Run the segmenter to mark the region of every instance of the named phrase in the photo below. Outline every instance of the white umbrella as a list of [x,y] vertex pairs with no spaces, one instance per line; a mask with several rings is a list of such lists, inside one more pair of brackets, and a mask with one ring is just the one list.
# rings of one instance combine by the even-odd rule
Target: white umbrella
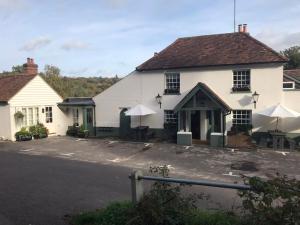
[[137,105],[130,109],[125,112],[125,115],[128,116],[140,116],[140,126],[141,124],[141,116],[149,115],[151,114],[155,114],[156,112],[152,110],[141,104]]
[[264,110],[260,112],[258,112],[258,114],[270,117],[277,118],[276,129],[277,131],[278,123],[278,119],[281,118],[295,118],[300,116],[300,113],[299,113],[284,106],[280,104],[278,104],[267,108]]

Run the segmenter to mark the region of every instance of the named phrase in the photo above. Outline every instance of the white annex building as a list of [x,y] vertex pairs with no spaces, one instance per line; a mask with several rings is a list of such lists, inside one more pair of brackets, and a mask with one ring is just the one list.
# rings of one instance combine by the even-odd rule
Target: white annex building
[[[193,133],[191,138],[205,141],[209,140],[211,132],[221,132],[228,131],[234,126],[246,126],[253,127],[253,132],[264,132],[274,129],[277,119],[259,115],[256,113],[279,103],[293,110],[300,112],[300,93],[297,87],[299,80],[284,74],[283,66],[287,61],[287,59],[269,47],[252,37],[247,31],[247,25],[239,26],[239,32],[222,34],[180,38],[163,50],[136,68],[133,72],[111,87],[93,98],[96,105],[96,124],[98,136],[114,134],[126,135],[129,129],[140,125],[147,126],[158,135],[162,134],[173,125],[173,130]],[[281,130],[295,134],[300,133],[300,118],[279,120]],[[127,117],[124,112],[140,103],[157,113],[140,117]]]
[[[17,75],[0,75],[0,138],[3,139],[15,140],[14,134],[23,127],[28,127],[42,122],[48,129],[50,135],[65,135],[68,127],[73,125],[75,123],[80,124],[85,124],[88,130],[91,125],[93,128],[93,114],[94,104],[91,98],[70,98],[63,101],[62,97],[55,92],[44,80],[41,76],[38,75],[38,66],[34,63],[33,59],[28,58],[26,63],[23,65],[25,73]],[[23,113],[23,118],[17,118],[15,114],[19,112]]]

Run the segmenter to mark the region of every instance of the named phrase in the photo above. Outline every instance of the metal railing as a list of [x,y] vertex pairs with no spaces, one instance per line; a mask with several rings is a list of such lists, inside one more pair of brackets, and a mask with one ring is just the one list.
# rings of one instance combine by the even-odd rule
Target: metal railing
[[218,182],[206,180],[198,180],[180,179],[163,177],[143,176],[142,172],[140,171],[134,171],[129,177],[131,180],[131,185],[132,201],[135,203],[139,201],[142,197],[144,193],[143,186],[143,180],[154,181],[159,181],[164,182],[182,184],[203,186],[230,189],[243,190],[251,190],[251,187],[248,185],[238,184],[234,184],[222,182]]

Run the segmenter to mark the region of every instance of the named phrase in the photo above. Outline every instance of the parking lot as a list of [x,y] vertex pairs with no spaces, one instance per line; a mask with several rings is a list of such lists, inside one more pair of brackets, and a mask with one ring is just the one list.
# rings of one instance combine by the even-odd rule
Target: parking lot
[[68,137],[51,137],[47,139],[38,140],[27,142],[18,142],[14,143],[10,142],[0,143],[0,147],[1,151],[6,151],[29,155],[41,155],[51,157],[95,163],[127,167],[133,169],[141,169],[145,171],[151,166],[168,165],[173,176],[229,181],[233,180],[238,181],[240,174],[251,176],[271,177],[277,172],[293,176],[300,179],[300,169],[299,165],[300,159],[300,152],[294,152],[274,151],[270,149],[261,150],[215,149],[205,146],[196,146],[190,147],[167,143],[152,143],[124,142],[119,140],[107,139],[80,139]]
[[[0,200],[1,204],[0,211],[0,225],[64,225],[69,215],[88,210],[93,210],[106,205],[113,201],[130,200],[130,184],[128,176],[132,170],[141,169],[146,173],[150,166],[169,165],[171,176],[181,178],[204,179],[242,183],[241,174],[253,176],[271,177],[278,172],[299,178],[299,166],[300,154],[296,152],[275,152],[270,150],[246,151],[227,149],[213,149],[203,146],[186,147],[168,143],[143,143],[125,142],[109,139],[79,139],[67,137],[50,137],[50,138],[25,142],[0,142]],[[230,209],[239,205],[240,201],[234,190],[204,187],[186,187],[189,192],[204,193],[210,196],[209,201],[201,202],[203,208],[214,208],[218,207]]]

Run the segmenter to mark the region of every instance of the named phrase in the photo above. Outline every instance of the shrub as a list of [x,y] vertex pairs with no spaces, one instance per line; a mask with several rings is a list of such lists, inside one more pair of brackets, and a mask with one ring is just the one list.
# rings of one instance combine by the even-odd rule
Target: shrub
[[34,125],[29,127],[29,131],[35,139],[44,138],[48,136],[48,129],[41,123],[36,124],[38,125]]
[[245,177],[245,183],[252,187],[252,191],[242,191],[238,194],[243,198],[243,207],[245,211],[245,224],[250,225],[295,225],[300,224],[300,212],[299,208],[300,204],[300,181],[294,179],[290,179],[286,176],[281,176],[279,173],[275,178],[271,180],[265,181],[260,178],[256,177],[249,178]]
[[67,131],[66,134],[66,135],[71,136],[77,136],[78,131],[78,127],[74,125],[73,126],[69,126]]
[[22,127],[21,130],[15,133],[15,137],[17,141],[24,141],[31,140],[32,138],[32,136],[30,132],[28,131],[27,130],[25,127]]
[[85,129],[83,125],[82,124],[79,128],[78,133],[77,131],[77,136],[81,138],[87,138],[89,134],[89,131]]
[[126,221],[129,221],[132,215],[131,213],[132,213],[134,207],[132,203],[126,201],[124,202],[112,203],[107,207],[103,209],[98,210],[94,212],[81,213],[81,214],[74,216],[71,220],[71,224],[74,225],[122,225],[126,224]]

